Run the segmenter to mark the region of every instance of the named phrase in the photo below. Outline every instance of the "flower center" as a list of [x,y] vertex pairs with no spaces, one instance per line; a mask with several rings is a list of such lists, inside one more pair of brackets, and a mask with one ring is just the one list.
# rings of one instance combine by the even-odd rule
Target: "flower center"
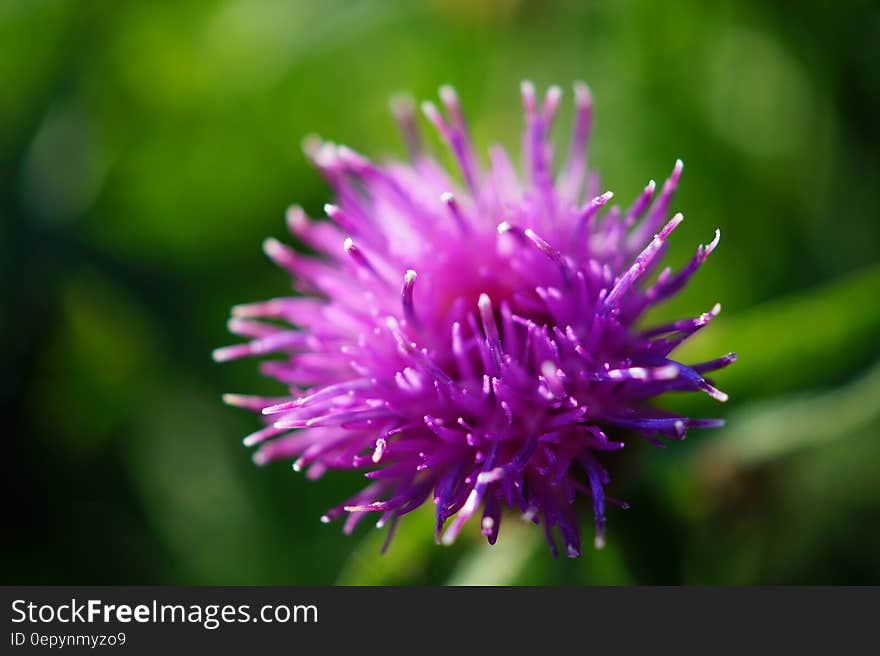
[[466,326],[468,314],[473,313],[477,317],[477,303],[481,294],[488,294],[497,312],[504,302],[510,302],[518,285],[518,275],[510,266],[507,258],[498,253],[495,238],[474,238],[458,247],[440,253],[428,254],[419,269],[419,279],[416,291],[416,312],[420,320],[434,332],[448,337],[451,324],[457,320]]

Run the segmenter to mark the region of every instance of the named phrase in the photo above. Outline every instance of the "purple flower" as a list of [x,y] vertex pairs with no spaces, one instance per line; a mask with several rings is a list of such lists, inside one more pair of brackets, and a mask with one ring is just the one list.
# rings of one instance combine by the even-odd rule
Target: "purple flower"
[[601,193],[598,176],[586,166],[592,108],[588,87],[576,83],[573,137],[565,160],[555,173],[549,133],[562,91],[553,85],[540,103],[532,83],[521,85],[525,114],[522,172],[518,172],[501,146],[491,147],[487,169],[475,152],[456,94],[450,86],[439,89],[446,116],[431,102],[421,109],[451,151],[459,170],[451,175],[422,148],[411,102],[401,98],[391,104],[409,151],[410,161],[376,164],[348,148],[313,139],[306,143],[307,154],[336,192],[337,204],[324,206],[330,221],[311,221],[298,206],[287,211],[288,228],[314,255],[298,252],[271,238],[264,243],[265,254],[291,275],[299,295],[234,307],[228,328],[249,342],[215,350],[215,360],[275,354],[281,357],[261,362],[261,372],[288,387],[280,399],[226,394],[225,402],[261,412],[267,426],[244,439],[258,463],[294,458],[293,468],[317,479],[328,469],[362,469],[370,484],[321,518],[325,523],[347,515],[343,529],[349,533],[366,514],[376,512],[392,536],[397,519],[431,499],[436,507],[436,537],[451,544],[469,518],[481,511],[482,533],[494,544],[505,506],[542,525],[554,556],[556,527],[570,557],[581,553],[575,501],[580,494],[592,498],[597,546],[602,546],[609,475],[600,463],[603,452],[623,448],[628,435],[682,440],[689,428],[719,426],[720,420],[688,418],[652,407],[651,399],[667,391],[702,391],[722,402],[728,397],[703,376],[734,361],[735,354],[687,366],[670,357],[676,347],[718,315],[719,305],[700,316],[646,329],[638,325],[645,310],[679,292],[719,242],[719,233],[678,272],[665,268],[653,277],[670,235],[683,215],[666,216],[683,167],[680,159],[658,194],[652,181],[628,208],[610,204],[611,192]]

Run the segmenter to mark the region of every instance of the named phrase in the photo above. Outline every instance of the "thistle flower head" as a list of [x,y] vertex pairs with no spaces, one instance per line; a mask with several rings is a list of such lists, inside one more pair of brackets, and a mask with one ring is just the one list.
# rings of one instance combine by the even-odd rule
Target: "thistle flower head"
[[452,543],[468,520],[479,513],[482,533],[494,544],[505,507],[515,509],[543,528],[555,555],[557,530],[568,556],[581,553],[575,502],[580,495],[592,500],[598,546],[602,545],[609,475],[601,464],[603,452],[622,449],[631,435],[681,440],[690,428],[718,426],[718,420],[688,418],[655,408],[651,400],[667,391],[703,391],[721,402],[727,398],[703,375],[733,362],[735,355],[686,366],[672,357],[674,349],[718,314],[719,305],[696,317],[646,329],[639,322],[646,309],[680,291],[718,243],[719,233],[679,270],[657,270],[667,242],[683,215],[667,216],[683,168],[680,159],[659,191],[652,180],[630,206],[615,205],[586,161],[592,109],[588,87],[576,83],[574,133],[566,157],[556,171],[549,134],[562,94],[554,85],[539,99],[533,84],[522,84],[525,123],[522,170],[516,169],[503,148],[492,146],[486,166],[473,147],[456,92],[446,85],[439,90],[444,111],[428,101],[420,109],[452,152],[458,171],[449,173],[422,146],[412,101],[398,97],[391,104],[409,152],[409,161],[377,164],[348,148],[312,138],[306,141],[306,153],[335,191],[336,203],[324,206],[328,220],[311,220],[298,206],[288,210],[286,223],[296,239],[315,254],[307,254],[269,238],[263,246],[267,256],[290,274],[299,295],[233,307],[229,330],[249,341],[214,351],[215,360],[273,355],[261,363],[261,372],[288,387],[279,399],[226,394],[226,402],[261,412],[266,426],[244,439],[258,464],[285,458],[315,479],[329,469],[362,469],[369,484],[321,518],[328,522],[344,516],[346,533],[371,512],[392,529],[400,517],[430,500],[436,507],[436,537]]

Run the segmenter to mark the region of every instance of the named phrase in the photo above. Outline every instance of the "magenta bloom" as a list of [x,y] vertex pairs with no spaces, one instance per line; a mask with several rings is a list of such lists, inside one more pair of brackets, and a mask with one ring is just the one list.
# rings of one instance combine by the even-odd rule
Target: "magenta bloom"
[[586,85],[575,84],[576,117],[568,156],[556,172],[549,131],[561,97],[560,88],[551,86],[540,104],[531,83],[521,85],[526,120],[521,173],[500,146],[491,147],[487,169],[473,148],[456,94],[449,86],[439,89],[446,117],[430,102],[421,108],[452,152],[460,170],[453,176],[422,148],[411,103],[397,100],[392,106],[410,152],[410,161],[376,164],[348,148],[316,140],[307,143],[307,153],[335,190],[337,202],[324,208],[330,221],[311,221],[298,206],[287,211],[288,229],[316,255],[300,253],[271,238],[264,243],[265,254],[289,273],[301,295],[234,307],[229,328],[249,342],[216,350],[215,360],[275,354],[281,357],[261,362],[261,371],[288,387],[282,398],[225,395],[226,402],[261,412],[267,426],[244,439],[246,445],[260,445],[253,458],[258,464],[289,458],[312,479],[331,469],[362,469],[370,484],[321,519],[328,522],[344,515],[347,533],[369,512],[380,513],[379,525],[391,525],[430,498],[436,506],[436,538],[451,544],[469,518],[481,511],[481,530],[491,544],[497,539],[503,507],[512,507],[542,526],[555,556],[555,526],[570,557],[581,553],[575,502],[580,494],[592,498],[597,546],[602,546],[609,475],[600,463],[603,451],[622,449],[629,435],[683,439],[689,428],[719,426],[720,420],[687,418],[656,409],[650,401],[666,391],[703,391],[722,402],[728,397],[703,376],[734,361],[735,354],[688,366],[670,358],[676,347],[718,315],[719,305],[697,317],[647,329],[638,325],[646,309],[680,291],[718,243],[719,233],[679,271],[664,269],[654,276],[670,233],[682,222],[682,215],[666,216],[683,167],[679,160],[657,196],[653,180],[627,209],[613,204],[586,163],[592,104]]

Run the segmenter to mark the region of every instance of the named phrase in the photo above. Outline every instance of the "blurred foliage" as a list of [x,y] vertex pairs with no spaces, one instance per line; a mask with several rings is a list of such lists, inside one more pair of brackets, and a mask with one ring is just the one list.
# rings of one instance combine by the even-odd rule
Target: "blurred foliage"
[[[565,2],[435,0],[431,2],[188,0],[173,3],[0,0],[0,168],[0,315],[7,510],[0,562],[3,583],[380,584],[880,583],[880,485],[877,478],[880,341],[880,130],[880,9],[872,2],[769,4],[758,0]],[[457,85],[481,149],[497,139],[514,148],[521,123],[517,84],[524,76],[543,84],[588,80],[598,100],[592,160],[619,198],[633,197],[650,177],[664,177],[678,155],[687,163],[676,205],[688,218],[670,249],[670,261],[680,263],[720,225],[723,242],[690,288],[656,317],[689,316],[721,299],[725,314],[687,349],[695,359],[737,350],[741,360],[717,379],[733,398],[725,407],[700,397],[670,399],[697,414],[727,416],[729,428],[659,450],[642,442],[608,458],[614,496],[631,502],[630,511],[611,510],[607,548],[575,560],[551,560],[537,532],[510,515],[495,548],[484,547],[474,527],[451,549],[434,546],[428,508],[405,518],[387,554],[378,554],[385,533],[365,528],[349,538],[317,521],[322,511],[360,486],[356,475],[330,474],[314,485],[279,463],[257,469],[239,442],[256,420],[219,403],[221,391],[275,391],[250,362],[214,366],[209,351],[229,341],[223,324],[231,304],[285,293],[288,283],[259,253],[262,237],[283,234],[282,209],[296,201],[317,214],[329,191],[299,153],[301,139],[312,131],[379,157],[403,153],[387,111],[387,97],[402,89],[427,98],[445,81]],[[593,531],[587,506],[581,510],[586,537]]]

